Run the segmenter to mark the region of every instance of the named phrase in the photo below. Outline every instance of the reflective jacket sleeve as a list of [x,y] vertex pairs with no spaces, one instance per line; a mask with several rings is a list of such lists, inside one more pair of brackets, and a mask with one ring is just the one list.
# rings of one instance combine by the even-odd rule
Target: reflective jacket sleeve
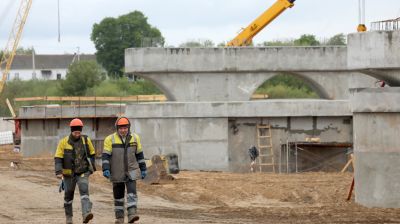
[[88,143],[87,142],[89,149],[90,156],[89,154],[90,158],[91,157],[95,156],[95,149],[90,138],[88,137],[87,139]]
[[144,157],[144,155],[141,144],[139,135],[138,135],[134,133],[136,141],[137,141],[137,148],[136,155],[136,159],[139,165],[140,170],[143,171],[147,169]]
[[111,170],[110,164],[112,153],[112,140],[111,135],[109,136],[107,136],[104,141],[104,145],[102,155],[102,170]]
[[56,151],[54,159],[55,159],[55,173],[58,174],[62,174],[63,167],[64,149],[65,142],[65,138],[63,138],[59,143],[57,148]]

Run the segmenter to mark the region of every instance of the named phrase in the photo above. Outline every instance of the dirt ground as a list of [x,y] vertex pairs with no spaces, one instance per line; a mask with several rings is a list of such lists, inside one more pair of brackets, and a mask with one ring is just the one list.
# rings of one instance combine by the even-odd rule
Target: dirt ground
[[[140,181],[138,182],[140,223],[153,223],[157,224],[166,223],[400,223],[400,209],[388,209],[366,208],[355,204],[354,199],[349,202],[345,201],[352,178],[352,173],[310,173],[285,175],[271,174],[239,174],[215,172],[194,172],[184,171],[175,176],[177,180],[157,185],[146,185]],[[64,223],[63,194],[58,193],[58,180],[53,176],[53,159],[41,159],[19,160],[19,169],[10,168],[10,161],[19,156],[3,154],[0,148],[0,223]],[[97,172],[90,177],[90,197],[93,203],[94,223],[113,223],[113,204],[111,184],[102,176],[101,172]],[[76,191],[74,203],[74,220],[76,224],[81,222],[79,193]]]

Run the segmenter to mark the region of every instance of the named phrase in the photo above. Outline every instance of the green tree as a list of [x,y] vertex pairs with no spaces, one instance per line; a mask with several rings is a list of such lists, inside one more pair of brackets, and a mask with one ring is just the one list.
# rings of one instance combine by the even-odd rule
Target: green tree
[[[32,47],[30,48],[18,47],[16,51],[16,55],[32,55],[32,52],[34,52],[34,48]],[[4,52],[2,51],[0,51],[0,58],[2,57]]]
[[259,46],[265,46],[263,47],[272,46],[292,46],[294,45],[294,41],[292,40],[276,40],[274,41],[269,41],[261,42],[263,43],[256,45]]
[[316,92],[312,89],[310,85],[300,78],[290,74],[286,74],[282,73],[268,80],[261,85],[256,91],[257,94],[267,94],[271,99],[282,98],[319,98]]
[[16,54],[19,55],[32,55],[33,51],[34,53],[34,49],[33,47],[29,48],[30,47],[26,48],[22,47],[18,47],[16,51]]
[[91,35],[91,39],[94,43],[97,50],[96,57],[100,64],[106,69],[110,76],[115,78],[123,76],[124,58],[124,52],[126,48],[138,47],[142,47],[145,42],[147,46],[163,46],[164,42],[164,38],[162,36],[160,31],[156,28],[151,26],[147,21],[147,19],[141,11],[135,11],[128,14],[115,18],[111,18],[109,17],[104,19],[98,24],[94,24]]
[[226,47],[227,42],[226,44],[226,42],[221,42],[217,44],[217,47]]
[[342,33],[335,35],[329,39],[327,43],[325,44],[328,45],[346,45],[346,38],[344,34]]
[[308,34],[304,34],[298,39],[294,40],[294,45],[299,46],[315,46],[320,45],[319,41],[317,40],[316,39],[315,35]]
[[12,80],[7,82],[3,91],[0,97],[0,116],[10,116],[9,110],[6,104],[6,99],[9,99],[13,105],[15,111],[18,111],[19,106],[37,105],[44,102],[38,101],[20,102],[20,103],[12,101],[14,98],[23,97],[46,96],[59,96],[62,94],[58,88],[60,80],[34,80],[24,81],[16,79],[17,80]]
[[62,91],[65,95],[76,96],[81,96],[85,95],[87,89],[95,86],[96,85],[100,84],[101,81],[105,79],[105,75],[100,65],[95,61],[89,61],[85,60],[87,61],[82,61],[76,62],[70,65],[67,72],[66,79],[62,81],[60,86]]

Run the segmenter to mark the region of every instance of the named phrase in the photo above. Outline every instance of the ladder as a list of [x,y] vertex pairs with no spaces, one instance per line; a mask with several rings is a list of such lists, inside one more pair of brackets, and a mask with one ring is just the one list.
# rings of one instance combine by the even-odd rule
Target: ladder
[[272,167],[272,171],[275,173],[275,169],[274,156],[272,144],[271,126],[270,125],[262,124],[257,124],[257,141],[259,153],[258,159],[258,163],[260,172],[262,172],[264,166],[265,167]]

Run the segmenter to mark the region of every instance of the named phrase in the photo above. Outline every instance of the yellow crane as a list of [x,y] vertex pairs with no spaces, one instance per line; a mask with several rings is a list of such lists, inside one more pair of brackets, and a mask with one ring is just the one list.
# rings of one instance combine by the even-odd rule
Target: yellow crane
[[256,19],[248,26],[244,29],[232,40],[228,42],[227,46],[247,46],[251,44],[253,37],[259,33],[262,29],[270,23],[283,12],[288,8],[293,7],[295,0],[277,0],[275,3]]
[[21,2],[11,31],[6,45],[2,52],[3,54],[0,61],[0,68],[2,76],[0,83],[0,95],[4,88],[5,83],[14,58],[22,33],[33,0],[21,0]]

